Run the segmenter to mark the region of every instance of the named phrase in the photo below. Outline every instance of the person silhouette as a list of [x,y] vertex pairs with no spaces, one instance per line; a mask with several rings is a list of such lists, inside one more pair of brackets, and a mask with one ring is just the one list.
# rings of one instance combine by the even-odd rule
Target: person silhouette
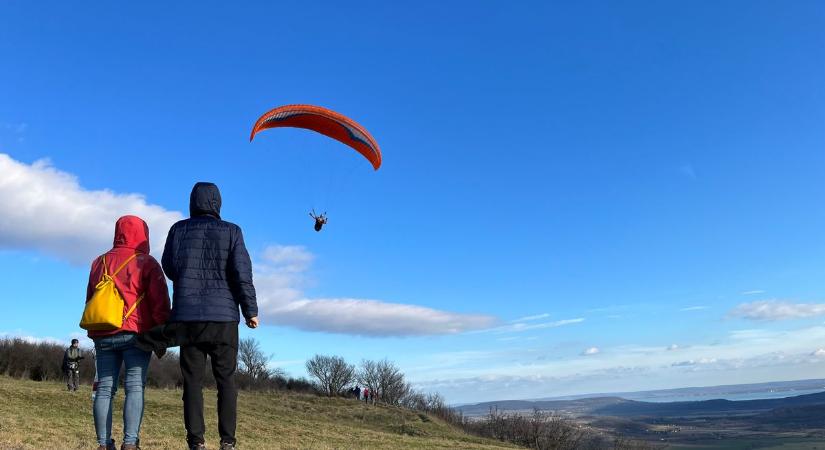
[[325,211],[323,214],[317,215],[313,209],[309,214],[315,221],[314,228],[316,232],[320,232],[322,228],[328,221]]

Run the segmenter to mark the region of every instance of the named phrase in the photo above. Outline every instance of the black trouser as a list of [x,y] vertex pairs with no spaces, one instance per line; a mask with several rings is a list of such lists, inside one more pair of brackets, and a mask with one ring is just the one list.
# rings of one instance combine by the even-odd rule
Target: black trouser
[[79,384],[79,370],[75,368],[70,368],[66,370],[65,375],[67,387],[68,390],[72,390],[77,391]]
[[146,350],[150,350],[180,345],[180,366],[184,381],[183,397],[185,426],[187,431],[187,441],[190,445],[204,442],[205,427],[203,413],[203,399],[202,392],[207,356],[211,359],[212,371],[217,384],[218,396],[218,405],[219,433],[222,442],[235,443],[237,407],[237,392],[233,377],[237,368],[238,339],[238,322],[176,322],[157,327],[139,338],[137,346]]

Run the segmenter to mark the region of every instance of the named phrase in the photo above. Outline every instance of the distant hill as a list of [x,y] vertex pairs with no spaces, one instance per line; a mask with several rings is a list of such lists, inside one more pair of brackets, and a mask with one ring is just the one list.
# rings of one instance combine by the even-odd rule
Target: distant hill
[[632,403],[632,401],[616,397],[602,397],[571,400],[536,401],[522,400],[495,401],[461,406],[457,407],[465,416],[474,417],[486,415],[494,408],[501,412],[530,412],[536,409],[547,411],[554,411],[563,414],[577,416],[592,414],[596,410],[626,403]]
[[825,379],[809,379],[805,380],[782,381],[759,383],[678,388],[646,391],[637,391],[602,393],[595,393],[580,395],[526,399],[532,401],[575,400],[579,399],[605,397],[617,397],[629,400],[661,402],[710,400],[714,399],[745,400],[760,398],[780,398],[825,391]]
[[[492,449],[518,448],[501,442],[471,436],[435,417],[405,409],[380,405],[368,405],[352,399],[318,397],[310,394],[241,392],[239,398],[238,438],[239,448],[282,449],[310,448],[315,449]],[[0,375],[0,449],[79,449],[96,447],[91,411],[90,386],[85,386],[76,393],[66,392],[62,383],[24,381]],[[179,449],[185,447],[181,395],[179,390],[148,389],[146,393],[146,409],[141,436],[141,446],[146,449]],[[207,391],[204,395],[206,410],[209,448],[215,448],[219,439],[216,433],[215,393]],[[122,437],[122,409],[123,391],[119,390],[115,409],[114,430],[116,436]]]
[[825,406],[825,393],[818,393],[785,398],[737,401],[723,400],[711,400],[691,402],[679,402],[661,403],[630,401],[605,405],[591,410],[591,415],[630,417],[648,416],[653,417],[719,416],[728,415],[754,414],[784,408],[795,408],[817,406]]
[[577,416],[654,417],[719,416],[731,415],[754,414],[785,408],[816,407],[825,406],[825,393],[817,393],[784,398],[736,401],[724,400],[714,400],[660,403],[628,400],[617,397],[607,397],[587,398],[574,400],[530,401],[522,400],[487,402],[457,407],[467,416],[472,417],[486,415],[491,408],[511,412],[529,412],[535,409],[557,412],[564,415]]

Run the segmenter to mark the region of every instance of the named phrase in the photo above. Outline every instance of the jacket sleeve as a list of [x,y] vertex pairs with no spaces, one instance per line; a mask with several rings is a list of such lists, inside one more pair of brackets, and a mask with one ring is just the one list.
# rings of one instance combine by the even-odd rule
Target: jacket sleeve
[[176,247],[175,240],[175,233],[176,227],[173,225],[170,229],[167,236],[161,261],[162,263],[162,268],[168,278],[173,282],[177,281],[177,273],[174,266],[175,257],[174,252]]
[[235,229],[234,237],[230,251],[227,267],[227,272],[229,284],[236,301],[240,305],[243,316],[247,319],[257,317],[258,311],[255,288],[253,284],[252,265],[248,252],[245,245],[241,229],[239,227]]
[[170,301],[167,287],[166,278],[160,266],[155,259],[151,258],[147,263],[147,269],[144,273],[145,299],[148,303],[153,325],[158,325],[166,323],[171,313]]

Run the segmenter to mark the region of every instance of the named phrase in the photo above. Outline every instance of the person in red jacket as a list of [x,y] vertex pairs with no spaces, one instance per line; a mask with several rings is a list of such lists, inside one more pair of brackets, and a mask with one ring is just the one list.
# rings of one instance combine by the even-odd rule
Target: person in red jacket
[[93,261],[90,272],[86,300],[90,299],[104,272],[104,263],[108,274],[112,274],[116,286],[124,300],[124,315],[131,310],[120,329],[111,331],[89,331],[88,335],[94,342],[98,384],[93,406],[95,429],[100,450],[114,450],[115,446],[112,436],[112,408],[121,366],[125,362],[125,374],[124,385],[126,396],[123,410],[124,436],[121,450],[137,450],[139,443],[139,432],[143,414],[143,393],[151,353],[137,348],[134,344],[137,335],[167,321],[171,310],[166,280],[160,264],[149,253],[149,230],[145,222],[137,216],[123,216],[116,222],[113,248]]

